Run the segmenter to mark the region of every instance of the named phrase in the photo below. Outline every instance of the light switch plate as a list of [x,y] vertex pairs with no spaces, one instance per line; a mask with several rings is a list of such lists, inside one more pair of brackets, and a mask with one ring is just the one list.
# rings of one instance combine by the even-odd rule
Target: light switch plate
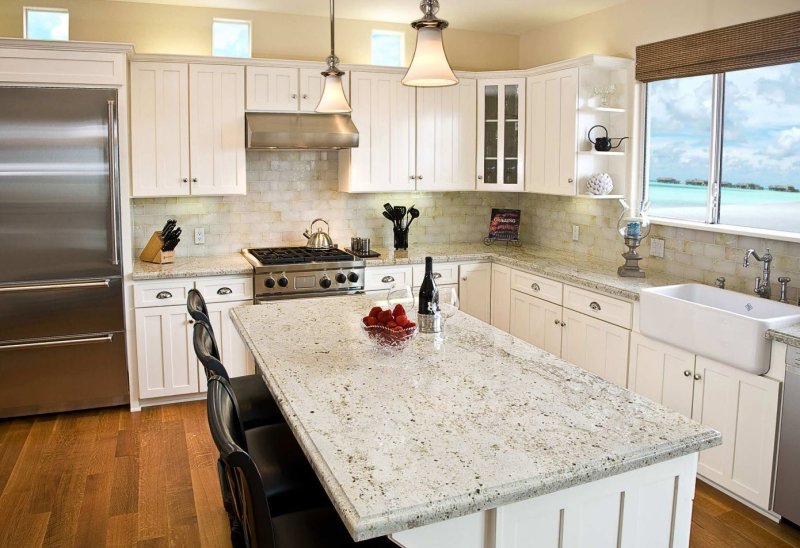
[[194,235],[194,243],[199,245],[204,244],[205,244],[205,233],[204,228],[195,228]]
[[575,241],[579,241],[580,229],[579,225],[573,225],[572,228],[572,240]]
[[657,257],[664,258],[665,241],[663,239],[653,238],[650,243],[650,256]]

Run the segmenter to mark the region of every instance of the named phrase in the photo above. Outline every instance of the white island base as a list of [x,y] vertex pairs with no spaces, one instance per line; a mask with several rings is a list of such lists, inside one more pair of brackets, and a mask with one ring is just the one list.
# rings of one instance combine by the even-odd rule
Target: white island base
[[683,548],[689,546],[692,506],[694,496],[698,454],[694,453],[666,461],[523,501],[393,534],[390,538],[404,548]]

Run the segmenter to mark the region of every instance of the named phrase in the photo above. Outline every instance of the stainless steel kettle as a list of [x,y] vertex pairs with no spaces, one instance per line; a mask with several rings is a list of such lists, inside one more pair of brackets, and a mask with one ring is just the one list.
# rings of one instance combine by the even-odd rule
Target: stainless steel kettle
[[320,221],[325,223],[327,229],[329,232],[329,225],[326,220],[319,218],[313,221],[308,229],[303,232],[304,237],[308,239],[306,247],[313,249],[330,249],[334,247],[330,236],[327,231],[324,231],[319,227],[316,232],[313,232],[313,228],[314,224]]

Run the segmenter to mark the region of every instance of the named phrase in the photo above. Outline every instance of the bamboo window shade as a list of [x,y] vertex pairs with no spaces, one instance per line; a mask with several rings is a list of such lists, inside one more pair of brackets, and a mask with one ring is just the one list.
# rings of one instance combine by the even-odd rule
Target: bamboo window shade
[[800,61],[800,11],[787,14],[644,45],[636,47],[636,79],[645,82],[674,78],[704,75]]

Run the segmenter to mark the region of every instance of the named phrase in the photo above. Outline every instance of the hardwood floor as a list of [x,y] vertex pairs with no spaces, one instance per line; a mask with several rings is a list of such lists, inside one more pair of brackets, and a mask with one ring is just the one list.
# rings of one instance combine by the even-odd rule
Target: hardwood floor
[[[204,401],[145,409],[139,414],[121,408],[0,421],[0,547],[94,547],[229,546],[227,520],[222,505],[216,471],[216,451],[208,431]],[[699,481],[693,512],[691,548],[800,547],[800,531],[788,525],[777,524]]]

